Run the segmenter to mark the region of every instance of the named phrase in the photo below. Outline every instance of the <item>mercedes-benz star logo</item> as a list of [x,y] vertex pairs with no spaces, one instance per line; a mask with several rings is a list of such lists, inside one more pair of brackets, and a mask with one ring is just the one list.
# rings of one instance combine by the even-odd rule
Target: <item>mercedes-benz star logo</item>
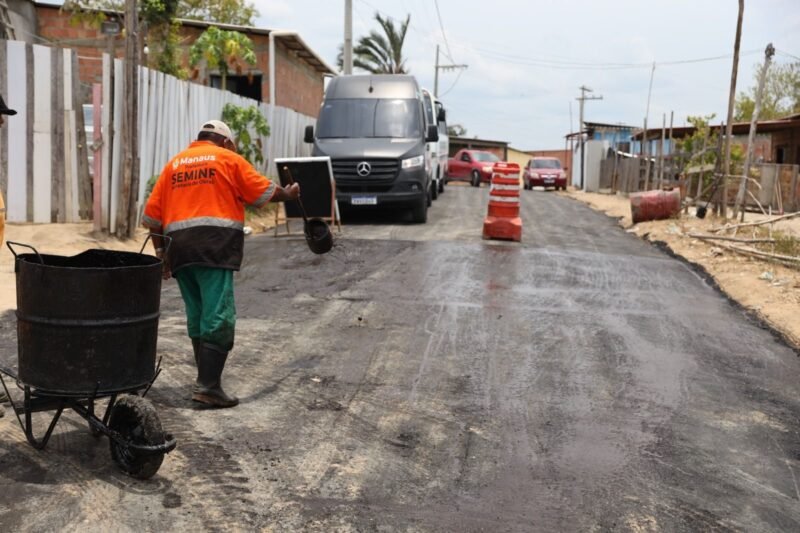
[[357,174],[362,177],[368,176],[371,172],[371,166],[367,161],[363,161],[358,163],[356,167]]

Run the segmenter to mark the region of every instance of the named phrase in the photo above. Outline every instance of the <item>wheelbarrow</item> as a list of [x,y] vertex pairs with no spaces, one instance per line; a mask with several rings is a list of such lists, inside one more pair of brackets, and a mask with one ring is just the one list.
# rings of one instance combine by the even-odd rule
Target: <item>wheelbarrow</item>
[[[111,458],[125,472],[135,478],[148,479],[158,471],[166,454],[176,447],[176,439],[164,431],[155,408],[145,397],[160,372],[160,361],[155,362],[163,261],[155,257],[140,253],[92,249],[71,257],[41,254],[28,244],[6,242],[15,257],[17,305],[18,360],[17,372],[0,366],[0,381],[12,404],[12,408],[28,442],[36,449],[44,449],[65,409],[74,411],[88,422],[92,435],[109,437]],[[32,414],[55,411],[43,437],[36,437]],[[10,377],[22,392],[22,399],[13,400],[3,375]],[[108,399],[104,412],[96,413],[97,401]],[[16,247],[31,249],[32,253],[18,253]]]

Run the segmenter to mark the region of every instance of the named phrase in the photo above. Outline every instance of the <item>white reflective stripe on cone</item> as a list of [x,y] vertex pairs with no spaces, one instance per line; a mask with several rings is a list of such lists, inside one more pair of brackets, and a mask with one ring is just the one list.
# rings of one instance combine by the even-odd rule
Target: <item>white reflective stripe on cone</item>
[[492,184],[491,187],[490,191],[493,190],[519,190],[519,185],[512,185],[496,184]]
[[517,197],[510,197],[494,196],[490,196],[489,200],[492,201],[496,202],[511,203],[519,203],[519,198]]

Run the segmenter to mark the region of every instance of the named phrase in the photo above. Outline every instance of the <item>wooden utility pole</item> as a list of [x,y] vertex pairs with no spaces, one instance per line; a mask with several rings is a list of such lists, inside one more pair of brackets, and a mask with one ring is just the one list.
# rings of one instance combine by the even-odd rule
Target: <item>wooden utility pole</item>
[[659,190],[663,188],[664,162],[664,147],[666,135],[666,116],[664,112],[662,115],[662,126],[661,135],[658,152],[658,170]]
[[126,34],[126,41],[123,88],[125,109],[122,115],[123,120],[122,135],[122,153],[123,171],[119,205],[117,215],[117,224],[116,233],[119,238],[130,238],[134,236],[137,218],[137,200],[139,184],[138,119],[138,70],[139,66],[138,11],[137,0],[126,0],[125,24]]
[[644,185],[643,190],[645,191],[649,190],[650,172],[649,144],[649,140],[647,134],[647,117],[645,117],[644,122],[643,139],[642,152],[645,158],[645,170]]
[[468,68],[468,65],[464,64],[451,64],[443,65],[439,63],[439,45],[436,45],[435,67],[434,84],[434,96],[437,97],[439,96],[438,89],[439,71],[442,70],[447,71],[451,70],[464,69]]
[[762,98],[767,75],[771,60],[775,53],[772,43],[769,43],[765,50],[765,60],[759,76],[759,82],[755,98],[755,103],[749,129],[744,169],[737,194],[734,212],[734,219],[738,216],[741,208],[741,218],[744,219],[744,211],[742,204],[745,198],[747,182],[751,165],[758,119],[760,111]]
[[720,204],[721,212],[724,218],[727,218],[728,177],[730,174],[730,159],[732,135],[733,123],[733,117],[738,68],[744,6],[744,0],[739,0],[739,5],[737,25],[734,47],[734,52],[729,97],[728,111],[726,125],[725,150],[723,172],[722,196]]

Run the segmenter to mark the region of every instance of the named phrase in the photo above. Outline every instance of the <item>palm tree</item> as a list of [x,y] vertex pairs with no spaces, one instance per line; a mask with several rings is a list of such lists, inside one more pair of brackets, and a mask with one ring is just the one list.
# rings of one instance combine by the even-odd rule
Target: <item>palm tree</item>
[[[354,66],[374,74],[406,74],[405,60],[402,55],[402,49],[410,21],[410,13],[397,28],[391,19],[382,17],[378,12],[375,17],[383,30],[383,35],[373,29],[368,36],[361,37],[353,51],[354,58],[353,62]],[[341,53],[338,60],[340,68],[343,63]]]

